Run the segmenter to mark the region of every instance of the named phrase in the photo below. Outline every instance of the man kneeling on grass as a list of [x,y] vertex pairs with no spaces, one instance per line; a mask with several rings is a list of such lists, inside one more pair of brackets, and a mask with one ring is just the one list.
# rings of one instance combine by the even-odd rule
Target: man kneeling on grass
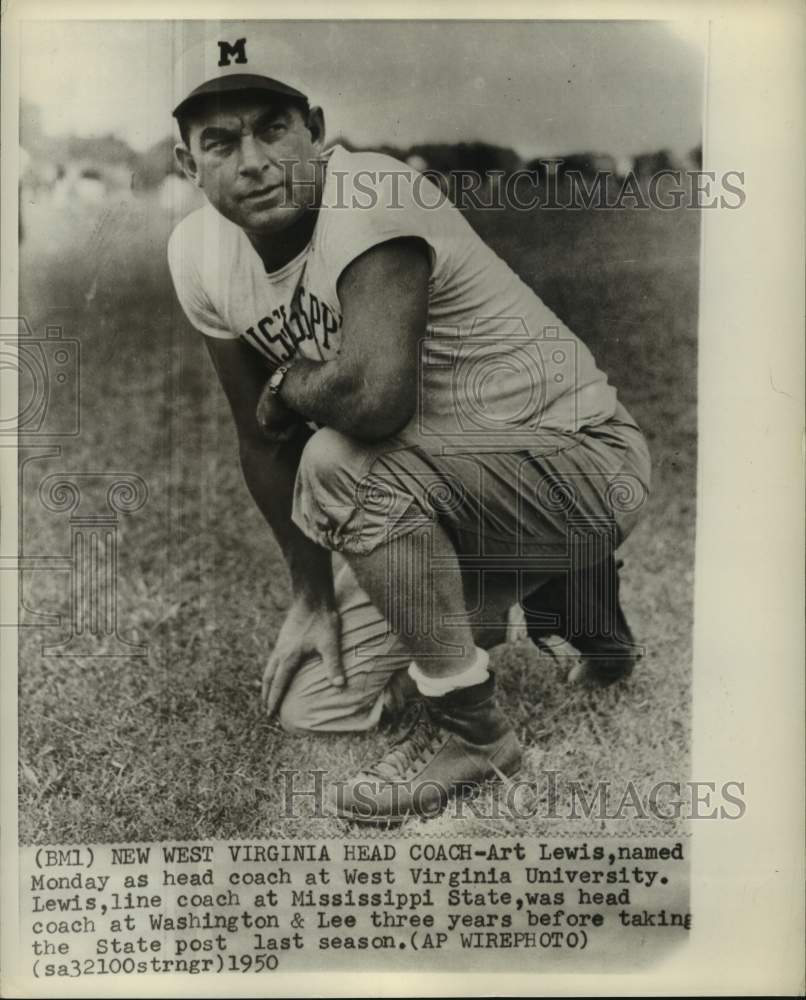
[[213,39],[185,57],[178,77],[184,89],[174,113],[182,137],[175,154],[187,177],[205,193],[208,204],[179,223],[171,238],[168,257],[178,297],[191,323],[202,332],[233,412],[245,481],[286,555],[294,597],[263,675],[263,700],[288,730],[363,731],[416,705],[406,737],[340,789],[336,807],[342,816],[384,823],[437,810],[454,789],[516,772],[522,757],[517,737],[498,705],[487,650],[502,639],[507,608],[520,599],[533,640],[558,633],[583,655],[571,678],[607,684],[631,672],[636,651],[619,603],[615,549],[633,528],[648,487],[649,458],[642,435],[584,345],[481,240],[435,185],[393,158],[326,147],[323,112],[310,105],[293,64],[245,39]]

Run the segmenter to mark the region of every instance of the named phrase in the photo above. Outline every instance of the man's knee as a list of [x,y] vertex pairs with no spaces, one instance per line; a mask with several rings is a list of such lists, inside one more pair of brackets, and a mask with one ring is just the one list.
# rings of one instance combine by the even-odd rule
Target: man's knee
[[307,536],[329,550],[366,554],[394,534],[411,531],[418,519],[406,518],[415,501],[411,488],[416,479],[396,457],[398,453],[392,445],[364,445],[330,428],[322,428],[310,438],[301,456],[295,487],[292,520]]
[[293,685],[283,699],[279,708],[278,719],[282,728],[289,733],[303,733],[310,732],[313,727],[314,716],[311,710],[310,699],[294,691]]
[[310,538],[327,549],[339,551],[345,548],[355,531],[357,484],[366,465],[366,458],[359,444],[330,428],[321,428],[308,440],[301,457],[295,484],[292,517],[295,524]]
[[365,451],[358,442],[353,441],[342,433],[331,428],[320,428],[307,442],[301,456],[298,473],[299,480],[309,487],[321,490],[330,495],[342,495],[350,493],[356,479],[360,477],[368,462]]
[[318,734],[332,732],[362,732],[374,727],[379,723],[383,700],[383,689],[376,690],[374,686],[365,686],[359,677],[353,677],[348,682],[347,688],[334,688],[328,684],[318,684],[311,687],[304,687],[293,682],[280,705],[278,720],[285,731],[292,734]]

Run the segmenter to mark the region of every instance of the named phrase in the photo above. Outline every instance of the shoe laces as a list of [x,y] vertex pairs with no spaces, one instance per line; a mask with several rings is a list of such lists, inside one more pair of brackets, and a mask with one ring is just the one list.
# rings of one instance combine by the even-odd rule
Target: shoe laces
[[444,734],[438,724],[435,714],[424,700],[419,700],[412,707],[412,716],[406,729],[391,745],[386,755],[362,772],[367,776],[380,778],[384,780],[398,780],[405,777],[414,764],[425,763],[428,756],[434,753],[444,738]]
[[559,665],[560,661],[552,645],[547,642],[545,638],[539,636],[531,638],[533,643],[541,653],[549,655],[555,663]]

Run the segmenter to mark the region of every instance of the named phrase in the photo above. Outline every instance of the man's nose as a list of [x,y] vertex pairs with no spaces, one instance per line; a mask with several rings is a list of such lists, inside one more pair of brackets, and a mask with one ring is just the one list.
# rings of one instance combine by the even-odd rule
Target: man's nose
[[240,158],[239,171],[243,176],[259,174],[268,166],[269,161],[264,148],[251,133],[242,136],[240,147]]

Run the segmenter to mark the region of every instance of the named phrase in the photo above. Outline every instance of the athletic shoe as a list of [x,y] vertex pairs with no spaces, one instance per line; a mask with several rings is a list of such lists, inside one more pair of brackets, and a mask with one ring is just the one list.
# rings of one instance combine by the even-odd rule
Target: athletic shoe
[[408,729],[381,759],[345,783],[332,788],[331,800],[339,816],[358,822],[378,824],[397,824],[412,816],[434,816],[442,810],[451,794],[466,794],[476,791],[481,783],[514,774],[520,766],[521,750],[515,733],[496,702],[494,678],[492,674],[484,683],[455,690],[439,698],[420,696],[416,712]]
[[619,596],[619,570],[623,564],[611,555],[602,562],[579,571],[570,578],[566,575],[557,576],[522,601],[529,637],[540,648],[546,648],[545,639],[551,635],[558,635],[575,647],[582,656],[581,662],[573,667],[568,675],[569,682],[606,686],[628,677],[632,672],[641,654],[622,609]]

